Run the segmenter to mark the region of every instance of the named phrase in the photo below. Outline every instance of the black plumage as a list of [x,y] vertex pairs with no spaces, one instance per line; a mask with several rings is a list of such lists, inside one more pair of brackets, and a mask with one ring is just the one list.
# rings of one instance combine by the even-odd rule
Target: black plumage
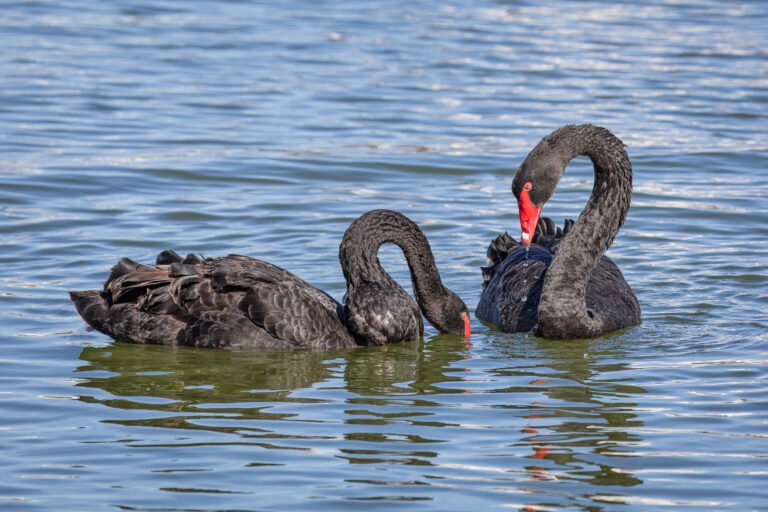
[[[457,295],[442,285],[429,244],[418,226],[402,214],[388,210],[374,210],[356,219],[345,232],[340,248],[340,259],[348,287],[344,305],[281,267],[246,256],[234,255],[216,258],[203,258],[194,254],[183,258],[171,250],[159,254],[155,266],[142,265],[124,257],[115,265],[102,291],[71,292],[70,296],[83,319],[95,329],[117,340],[137,343],[172,344],[211,348],[344,348],[370,344],[379,344],[418,339],[424,334],[421,311],[440,332],[468,334],[468,319],[466,306]],[[404,250],[418,301],[413,300],[380,265],[376,254],[383,243],[394,243]]]
[[563,229],[557,228],[551,219],[539,218],[530,247],[526,248],[505,233],[491,242],[487,252],[489,266],[483,268],[484,287],[476,312],[477,317],[507,332],[525,332],[533,330],[543,337],[558,339],[591,337],[640,323],[640,308],[638,300],[616,265],[603,254],[611,244],[625,219],[629,208],[632,186],[632,167],[623,143],[608,130],[591,125],[567,125],[545,137],[528,155],[513,180],[513,192],[520,202],[524,189],[534,207],[540,209],[552,195],[568,162],[576,156],[585,155],[592,160],[595,171],[595,181],[591,197],[577,221],[566,221]]

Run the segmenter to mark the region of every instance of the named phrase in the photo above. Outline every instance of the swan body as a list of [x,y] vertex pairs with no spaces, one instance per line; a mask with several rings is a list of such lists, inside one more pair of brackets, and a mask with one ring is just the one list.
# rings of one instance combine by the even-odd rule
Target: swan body
[[[641,323],[639,301],[616,265],[604,255],[625,220],[631,199],[632,179],[631,164],[621,141],[606,129],[591,125],[567,125],[544,138],[528,155],[515,176],[512,188],[518,202],[522,232],[520,244],[505,233],[492,241],[488,249],[489,266],[483,268],[484,287],[476,312],[477,317],[506,332],[526,332],[532,330],[545,338],[560,339],[588,338]],[[542,208],[553,193],[569,161],[578,155],[586,155],[592,160],[595,170],[595,181],[591,197],[577,221],[567,221],[563,229],[557,228],[549,218],[538,218]]]
[[[429,244],[418,226],[402,214],[389,210],[373,210],[356,219],[345,232],[339,254],[347,285],[343,304],[284,269],[270,263],[240,255],[211,258],[190,255],[183,259],[173,251],[165,251],[158,256],[155,266],[142,265],[124,257],[115,265],[102,291],[71,292],[70,296],[83,319],[95,329],[117,340],[137,343],[168,344],[213,348],[348,348],[360,345],[380,344],[419,339],[423,334],[422,310],[429,321],[442,332],[469,335],[469,321],[466,306],[457,295],[442,285]],[[395,243],[403,249],[411,271],[417,302],[381,267],[376,253],[383,243]]]

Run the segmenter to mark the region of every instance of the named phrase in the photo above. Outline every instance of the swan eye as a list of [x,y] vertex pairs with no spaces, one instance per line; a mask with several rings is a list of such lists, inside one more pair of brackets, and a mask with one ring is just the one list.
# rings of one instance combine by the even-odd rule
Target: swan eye
[[526,182],[524,185],[523,189],[527,191],[531,190],[532,189],[532,185],[531,182]]

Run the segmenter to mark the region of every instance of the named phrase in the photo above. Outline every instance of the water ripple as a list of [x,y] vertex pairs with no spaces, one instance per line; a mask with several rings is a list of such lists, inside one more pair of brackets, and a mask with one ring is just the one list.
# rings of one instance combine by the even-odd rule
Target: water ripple
[[[0,503],[11,510],[81,509],[105,504],[131,510],[198,510],[369,506],[451,510],[504,507],[532,510],[756,509],[764,502],[768,374],[767,220],[766,8],[763,2],[529,3],[324,2],[321,6],[259,2],[65,2],[10,2],[2,11],[0,38],[11,51],[0,54],[0,150],[0,240],[6,249],[0,256],[0,382],[0,446],[9,456]],[[504,335],[474,321],[471,345],[428,329],[426,342],[348,352],[239,354],[116,344],[85,328],[66,298],[68,289],[96,289],[121,255],[149,263],[164,248],[208,254],[244,253],[274,261],[341,299],[344,289],[337,244],[350,221],[368,209],[387,207],[404,211],[425,229],[446,282],[473,308],[478,300],[487,243],[500,232],[519,230],[510,180],[530,147],[562,123],[601,123],[624,139],[634,164],[633,209],[610,252],[643,303],[643,325],[590,342],[554,343],[526,335]],[[560,222],[578,216],[592,188],[592,168],[583,158],[571,163],[545,213]],[[408,269],[400,251],[385,246],[380,261],[409,289]]]

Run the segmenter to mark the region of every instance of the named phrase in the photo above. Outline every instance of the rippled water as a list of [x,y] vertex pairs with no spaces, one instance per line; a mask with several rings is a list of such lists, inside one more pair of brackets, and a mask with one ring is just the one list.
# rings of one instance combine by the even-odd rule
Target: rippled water
[[[768,6],[763,2],[556,2],[376,2],[100,2],[5,2],[0,15],[0,305],[0,509],[5,510],[218,510],[381,509],[464,510],[497,507],[525,510],[756,510],[766,506],[768,467],[768,176]],[[539,139],[564,123],[604,124],[627,142],[635,170],[635,195],[627,223],[609,252],[636,291],[644,309],[642,326],[589,342],[559,343],[494,332],[474,320],[471,345],[428,329],[425,342],[343,352],[237,353],[119,344],[86,329],[67,299],[66,290],[97,288],[120,255],[148,262],[163,248],[214,255],[237,252],[272,260],[341,298],[345,284],[337,260],[337,244],[349,221],[370,208],[389,207],[405,213],[424,226],[446,281],[473,308],[478,301],[486,245],[501,230],[517,233],[516,209],[509,188],[514,169]],[[545,213],[560,220],[577,215],[591,190],[591,167],[582,160],[572,163]],[[401,253],[384,247],[381,257],[401,283],[408,280]]]

